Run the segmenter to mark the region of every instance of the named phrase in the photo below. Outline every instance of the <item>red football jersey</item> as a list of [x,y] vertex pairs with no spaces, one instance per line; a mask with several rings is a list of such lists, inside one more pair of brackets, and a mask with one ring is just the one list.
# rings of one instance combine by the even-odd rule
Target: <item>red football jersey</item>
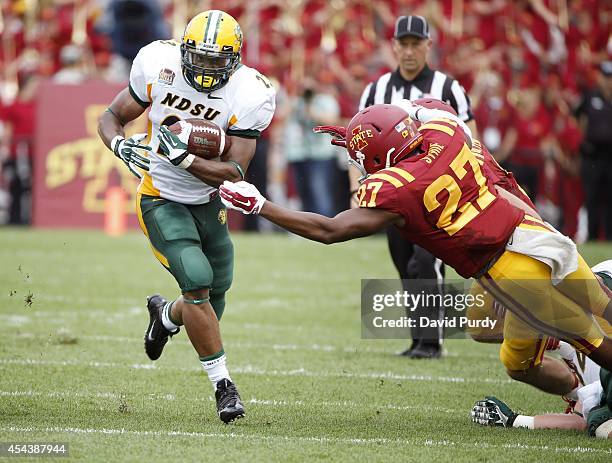
[[500,166],[485,146],[478,140],[473,140],[472,152],[477,158],[481,165],[486,165],[489,169],[494,184],[497,185],[516,196],[535,210],[537,209],[525,191],[520,186],[516,180],[512,172],[507,171]]
[[480,164],[477,158],[465,143],[465,135],[455,122],[445,119],[427,122],[418,129],[424,134],[423,152],[405,159],[393,167],[382,170],[367,178],[361,186],[358,195],[360,207],[370,207],[388,210],[404,217],[405,225],[399,230],[406,239],[428,250],[453,268],[464,278],[472,277],[484,268],[503,249],[514,230],[524,217],[524,212],[516,208],[498,195],[494,187],[493,174],[486,164]]

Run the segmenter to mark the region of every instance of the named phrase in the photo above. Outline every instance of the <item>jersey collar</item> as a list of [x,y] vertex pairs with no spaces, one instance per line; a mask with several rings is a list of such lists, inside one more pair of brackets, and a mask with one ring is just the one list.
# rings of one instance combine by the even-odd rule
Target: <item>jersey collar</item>
[[412,80],[407,80],[403,78],[401,74],[398,66],[391,76],[391,81],[394,88],[401,89],[408,85],[417,85],[420,83],[428,81],[434,73],[433,69],[432,71],[426,63],[421,72]]

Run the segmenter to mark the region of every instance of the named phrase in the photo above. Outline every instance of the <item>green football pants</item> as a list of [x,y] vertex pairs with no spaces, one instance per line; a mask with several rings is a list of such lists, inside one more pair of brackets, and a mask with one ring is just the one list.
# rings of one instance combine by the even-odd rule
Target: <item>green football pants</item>
[[231,286],[233,275],[233,247],[227,227],[227,213],[218,196],[208,204],[196,205],[187,205],[152,196],[138,195],[137,204],[138,217],[142,230],[148,238],[155,256],[174,277],[183,293],[203,289],[210,289],[210,301],[218,319],[221,319],[225,304],[225,293]]

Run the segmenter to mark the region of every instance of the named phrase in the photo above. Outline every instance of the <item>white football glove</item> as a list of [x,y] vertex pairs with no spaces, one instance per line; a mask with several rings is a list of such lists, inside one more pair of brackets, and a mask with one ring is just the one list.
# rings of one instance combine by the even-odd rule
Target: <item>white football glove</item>
[[220,186],[219,191],[220,196],[223,203],[227,208],[238,210],[245,214],[258,214],[261,210],[266,200],[260,193],[254,185],[244,181],[233,183],[225,180],[224,183]]
[[139,152],[140,150],[151,151],[151,146],[140,144],[147,136],[146,132],[140,134],[136,134],[127,139],[121,136],[116,136],[111,142],[111,148],[116,156],[123,161],[131,172],[138,178],[142,178],[142,174],[139,169],[146,171],[150,170],[149,169],[150,160],[145,156]]
[[159,151],[175,166],[186,169],[193,163],[195,156],[187,152],[189,137],[193,128],[192,125],[184,121],[180,121],[181,131],[178,135],[172,132],[165,126],[161,126],[157,136],[159,141]]

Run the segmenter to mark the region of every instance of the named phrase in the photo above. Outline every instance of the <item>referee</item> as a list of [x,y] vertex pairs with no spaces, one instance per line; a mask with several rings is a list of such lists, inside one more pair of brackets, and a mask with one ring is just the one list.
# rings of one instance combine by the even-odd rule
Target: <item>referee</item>
[[[469,98],[458,82],[440,71],[433,71],[427,64],[427,56],[432,44],[428,23],[423,16],[400,16],[396,21],[394,37],[392,41],[393,52],[398,62],[398,68],[381,76],[367,86],[362,95],[359,110],[375,104],[392,103],[402,99],[414,100],[425,97],[441,100],[451,105],[476,137],[476,127],[471,110]],[[425,250],[404,240],[395,227],[390,227],[387,231],[389,250],[395,266],[403,282],[404,290],[416,293],[422,291],[438,293],[442,291],[444,272],[444,266],[441,261]],[[437,328],[416,328],[411,328],[412,346],[401,354],[412,358],[440,358],[442,330]],[[421,316],[433,319],[444,318],[444,308],[420,307],[407,315],[419,321]],[[355,169],[351,169],[351,190],[356,192],[357,176]],[[429,280],[430,284],[415,280]]]

